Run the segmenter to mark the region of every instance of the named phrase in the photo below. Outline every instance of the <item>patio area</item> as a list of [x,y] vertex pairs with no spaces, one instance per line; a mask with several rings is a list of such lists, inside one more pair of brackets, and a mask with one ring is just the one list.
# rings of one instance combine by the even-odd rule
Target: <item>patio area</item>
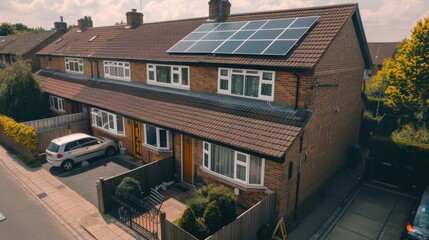
[[164,211],[166,214],[166,219],[172,222],[180,218],[187,207],[186,203],[195,191],[196,189],[191,186],[186,186],[180,183],[176,183],[170,187],[165,191],[160,189],[159,193],[163,195],[165,199],[161,207],[161,211]]

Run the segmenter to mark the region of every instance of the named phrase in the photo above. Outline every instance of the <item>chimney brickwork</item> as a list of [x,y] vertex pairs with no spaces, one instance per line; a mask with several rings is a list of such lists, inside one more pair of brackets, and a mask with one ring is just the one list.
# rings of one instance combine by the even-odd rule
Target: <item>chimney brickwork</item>
[[127,22],[127,26],[134,27],[135,27],[143,23],[143,13],[137,12],[137,10],[136,9],[132,9],[131,12],[127,12],[126,14]]
[[63,22],[63,18],[62,15],[60,18],[60,22],[54,22],[54,28],[57,30],[62,30],[67,31],[67,23]]
[[230,16],[231,3],[227,0],[210,0],[208,4],[209,4],[209,19],[219,21],[223,21],[228,18],[229,14]]

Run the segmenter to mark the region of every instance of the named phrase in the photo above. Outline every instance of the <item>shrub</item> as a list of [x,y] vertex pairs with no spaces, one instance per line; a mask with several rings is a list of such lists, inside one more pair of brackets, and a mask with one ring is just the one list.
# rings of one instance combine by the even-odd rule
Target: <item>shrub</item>
[[406,124],[401,128],[397,130],[392,133],[392,138],[397,139],[401,139],[423,144],[429,144],[429,129],[425,127],[427,126],[422,126],[416,129],[410,124]]
[[184,212],[178,223],[178,226],[188,232],[194,235],[197,233],[198,227],[196,218],[194,213],[191,208],[188,207]]
[[208,230],[209,234],[211,234],[217,231],[217,230],[221,228],[221,216],[220,209],[217,203],[215,202],[210,202],[205,210],[203,215],[203,219],[204,223]]
[[140,183],[135,179],[131,177],[125,177],[117,187],[116,189],[117,191],[120,190],[121,192],[129,194],[134,196],[140,199],[143,198],[143,192],[142,192]]
[[196,196],[190,199],[187,203],[188,207],[192,209],[196,217],[200,217],[204,215],[203,214],[208,203],[208,199],[199,195],[196,195]]
[[0,116],[0,124],[2,127],[6,135],[13,139],[15,142],[22,145],[31,152],[36,152],[38,148],[38,142],[35,130],[33,127],[23,124],[15,122],[15,120],[11,118],[1,115]]
[[236,216],[236,196],[231,190],[224,186],[216,186],[218,187],[214,187],[209,191],[208,196],[208,201],[211,202],[216,202],[216,205],[219,207],[221,215],[221,221],[223,224],[227,224],[234,220]]
[[208,198],[208,193],[213,186],[211,185],[207,185],[203,186],[203,187],[199,189],[194,193],[195,197],[199,197],[198,196],[206,198],[207,196]]

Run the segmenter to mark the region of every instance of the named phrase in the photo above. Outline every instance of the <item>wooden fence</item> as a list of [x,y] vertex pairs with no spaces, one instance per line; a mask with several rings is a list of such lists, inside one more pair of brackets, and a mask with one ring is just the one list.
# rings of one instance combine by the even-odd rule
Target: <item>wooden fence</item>
[[21,123],[26,125],[31,126],[36,130],[37,137],[39,144],[39,153],[45,151],[49,144],[51,140],[68,134],[81,132],[82,133],[90,133],[90,128],[87,111],[81,113],[71,114],[62,116],[32,121]]
[[[231,223],[212,235],[206,238],[206,240],[240,239],[253,240],[258,239],[258,231],[266,225],[271,226],[274,221],[275,207],[275,192],[271,192],[267,197],[239,216]],[[161,231],[163,235],[163,240],[171,240],[175,239],[188,240],[193,240],[198,239],[193,236],[169,221],[167,219],[161,218]]]
[[99,211],[103,213],[108,213],[113,203],[113,199],[111,197],[119,184],[123,178],[127,177],[131,177],[137,180],[141,184],[142,190],[145,195],[149,193],[151,188],[154,188],[164,182],[168,182],[174,180],[174,161],[172,157],[169,157],[164,159],[156,161],[126,172],[115,176],[97,181],[97,188]]

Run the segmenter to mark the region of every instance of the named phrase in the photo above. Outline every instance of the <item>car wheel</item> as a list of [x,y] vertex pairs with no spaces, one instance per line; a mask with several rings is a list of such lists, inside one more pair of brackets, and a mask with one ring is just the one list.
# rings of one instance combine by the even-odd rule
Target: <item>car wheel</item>
[[109,156],[113,156],[116,152],[115,148],[113,147],[108,147],[106,150],[106,155]]
[[65,171],[69,171],[73,169],[74,165],[74,162],[71,160],[67,160],[62,163],[62,167]]

